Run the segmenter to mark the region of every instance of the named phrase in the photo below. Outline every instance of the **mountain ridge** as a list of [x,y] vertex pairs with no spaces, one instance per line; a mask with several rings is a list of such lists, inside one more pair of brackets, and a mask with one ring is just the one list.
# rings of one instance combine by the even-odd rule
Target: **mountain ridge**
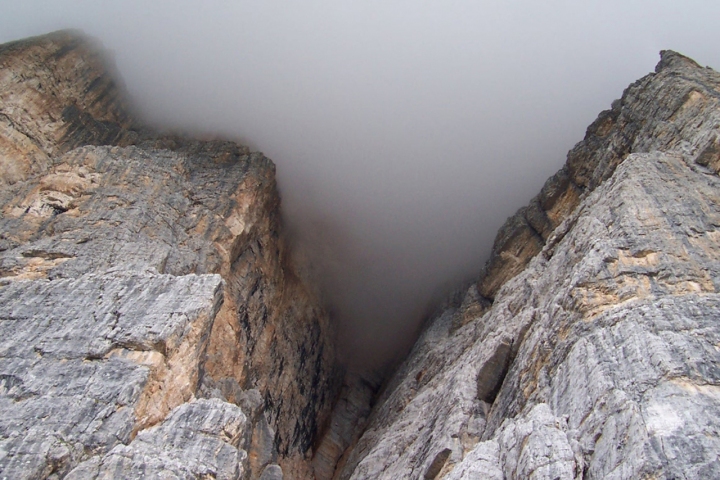
[[[673,51],[663,51],[656,71],[635,82],[589,126],[585,138],[569,152],[566,165],[547,181],[540,194],[508,220],[498,233],[488,265],[459,305],[452,306],[431,320],[408,357],[389,382],[370,415],[365,431],[345,455],[334,478],[605,478],[716,478],[720,471],[715,455],[716,409],[718,329],[715,312],[718,246],[715,242],[717,186],[720,75]],[[627,359],[613,345],[661,356],[660,366],[637,358]],[[613,343],[597,343],[610,330]],[[661,337],[654,333],[654,322],[664,325]],[[653,388],[634,384],[634,375]],[[673,419],[670,425],[661,424],[664,414]],[[612,330],[613,322],[628,330]]]
[[[324,421],[335,395],[338,371],[329,319],[312,290],[294,273],[282,229],[274,164],[261,154],[229,141],[205,141],[156,133],[135,120],[97,44],[74,32],[59,32],[16,43],[0,50],[0,157],[2,165],[0,259],[0,326],[3,330],[0,369],[6,375],[1,397],[6,420],[0,427],[4,455],[0,460],[2,474],[14,478],[72,477],[114,475],[133,477],[141,470],[196,476],[212,470],[220,477],[259,477],[265,469],[302,470],[316,431]],[[228,404],[223,415],[234,424],[232,436],[224,437],[224,425],[213,420],[214,402],[198,402],[203,398],[220,398]],[[134,442],[156,445],[156,461],[146,460],[141,449],[133,450]],[[172,443],[167,437],[193,431],[193,425],[208,434]],[[216,448],[237,460],[229,464],[213,452]],[[67,424],[56,415],[60,405],[66,405]],[[180,424],[172,413],[180,407],[185,414]],[[103,384],[106,374],[123,380]],[[163,427],[165,419],[183,428]],[[165,434],[146,437],[155,428]]]

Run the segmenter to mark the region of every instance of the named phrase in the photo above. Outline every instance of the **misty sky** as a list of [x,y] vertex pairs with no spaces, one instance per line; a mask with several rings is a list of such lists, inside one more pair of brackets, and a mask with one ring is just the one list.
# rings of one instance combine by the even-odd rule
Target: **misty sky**
[[158,125],[204,133],[213,132],[242,141],[262,151],[276,162],[286,221],[300,248],[310,257],[341,328],[342,350],[357,361],[385,359],[409,344],[432,295],[477,274],[504,219],[534,196],[547,178],[564,163],[566,152],[583,137],[586,126],[633,81],[654,69],[660,49],[674,49],[712,67],[720,68],[720,2],[714,1],[476,1],[325,0],[203,1],[18,1],[0,0],[0,43],[71,26],[99,38],[112,52],[127,87],[145,119]]

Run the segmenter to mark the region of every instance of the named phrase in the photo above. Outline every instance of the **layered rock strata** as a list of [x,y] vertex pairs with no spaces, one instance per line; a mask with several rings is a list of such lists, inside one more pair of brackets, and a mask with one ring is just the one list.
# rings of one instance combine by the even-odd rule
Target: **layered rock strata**
[[532,203],[512,217],[499,233],[485,271],[461,303],[432,319],[407,359],[386,386],[371,415],[367,428],[334,476],[341,479],[431,479],[720,478],[720,294],[720,142],[720,75],[674,52],[665,51],[655,72],[632,84],[618,101],[589,127],[585,139],[570,151],[565,167],[549,181]]
[[288,478],[304,478],[310,470],[306,462],[318,430],[328,417],[338,386],[329,320],[310,289],[295,275],[281,232],[274,166],[270,160],[235,143],[159,135],[134,121],[123,95],[97,46],[75,32],[58,33],[0,46],[0,395],[0,478],[132,478],[138,472],[172,471],[180,478],[279,478],[282,465]]

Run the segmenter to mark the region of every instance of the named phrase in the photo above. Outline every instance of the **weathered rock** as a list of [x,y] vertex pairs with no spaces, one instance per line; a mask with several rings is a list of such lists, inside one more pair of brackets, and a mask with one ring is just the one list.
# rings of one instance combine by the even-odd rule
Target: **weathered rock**
[[128,111],[128,106],[105,57],[95,43],[78,32],[62,31],[36,38],[0,45],[0,183],[13,183],[34,174],[46,172],[52,158],[81,145],[114,144],[134,136],[132,131],[133,121]]
[[230,480],[243,478],[243,466],[245,462],[246,452],[239,448],[246,424],[246,419],[242,411],[234,405],[216,399],[210,400],[201,399],[190,403],[185,403],[175,409],[160,425],[141,431],[129,445],[119,444],[103,456],[92,457],[73,469],[65,478],[69,480],[135,478],[174,478],[183,479],[212,478]]
[[284,477],[281,468],[277,465],[268,465],[263,471],[262,475],[258,478],[261,480],[283,480]]
[[611,109],[600,113],[597,119],[588,127],[585,138],[569,152],[566,165],[555,175],[549,179],[530,205],[522,208],[505,223],[498,233],[490,257],[478,283],[479,293],[489,299],[493,299],[502,285],[522,270],[539,251],[547,238],[578,205],[583,194],[587,194],[612,175],[616,167],[631,153],[640,153],[688,149],[701,154],[701,163],[717,162],[717,136],[713,128],[719,116],[717,74],[709,68],[702,68],[686,57],[671,51],[663,51],[655,72],[644,77],[628,87],[621,98],[614,102]]
[[656,71],[630,86],[588,129],[585,139],[570,151],[566,165],[499,232],[487,264],[476,283],[430,321],[409,356],[374,399],[381,382],[367,373],[347,375],[340,395],[328,318],[309,288],[296,275],[283,240],[273,162],[234,143],[157,134],[134,120],[109,66],[95,45],[75,33],[61,32],[0,47],[0,478],[120,478],[172,476],[176,478],[394,478],[720,478],[720,324],[720,177],[720,76],[673,52],[663,52]]
[[[716,133],[720,125],[720,75],[672,52],[664,52],[657,71],[632,85],[610,111],[602,113],[584,140],[570,152],[567,166],[549,181],[535,204],[542,206],[566,193],[561,212],[546,227],[524,208],[520,213],[544,241],[539,255],[521,260],[528,265],[504,281],[486,280],[485,286],[494,281],[493,306],[473,319],[458,321],[464,314],[453,307],[433,320],[378,400],[367,427],[336,478],[604,478],[720,478],[720,368],[720,325],[716,320],[720,314],[720,236],[720,181],[714,169]],[[522,226],[524,220],[515,218],[508,224]]]
[[484,479],[489,480],[504,480],[502,469],[500,468],[499,451],[498,443],[494,440],[478,443],[452,470],[446,478],[450,480]]
[[[0,253],[0,328],[5,336],[0,352],[1,400],[11,414],[0,426],[0,472],[14,478],[61,476],[90,456],[104,465],[97,475],[111,475],[117,465],[123,472],[164,467],[166,459],[186,456],[187,465],[166,464],[179,475],[201,475],[192,463],[257,478],[269,464],[301,465],[306,461],[319,426],[327,420],[338,385],[330,323],[314,294],[294,272],[282,234],[274,164],[262,155],[228,141],[199,141],[177,136],[160,136],[133,120],[102,54],[93,43],[72,32],[63,32],[0,46]],[[221,458],[197,457],[206,445],[165,447],[159,444],[179,425],[169,418],[152,437],[156,450],[148,465],[130,441],[146,429],[161,423],[172,409],[202,395],[240,404],[248,420],[241,442],[231,446],[243,463],[238,470],[226,469]],[[67,407],[67,420],[48,421]],[[211,416],[215,403],[197,403]],[[119,455],[102,457],[118,444]]]
[[335,471],[344,464],[343,454],[355,443],[366,426],[374,398],[378,391],[382,382],[382,376],[371,372],[348,372],[345,377],[338,400],[335,403],[331,417],[314,451],[314,455],[312,460],[313,474],[316,480],[329,480],[333,478]]
[[76,279],[16,281],[0,287],[0,368],[2,383],[0,398],[3,414],[0,419],[0,471],[9,478],[44,478],[53,473],[61,475],[88,454],[102,453],[120,442],[128,442],[136,432],[163,419],[170,409],[192,398],[197,384],[208,332],[222,301],[222,281],[218,275],[188,276],[179,277],[140,273],[115,272],[83,275]]

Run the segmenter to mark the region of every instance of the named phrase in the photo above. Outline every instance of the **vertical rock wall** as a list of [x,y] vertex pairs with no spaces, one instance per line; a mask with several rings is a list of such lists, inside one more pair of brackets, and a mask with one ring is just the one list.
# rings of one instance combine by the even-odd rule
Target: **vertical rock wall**
[[[175,136],[160,136],[136,123],[97,46],[74,32],[58,33],[0,46],[0,380],[0,401],[4,414],[0,426],[0,477],[21,478],[62,477],[74,469],[71,478],[131,477],[135,471],[167,468],[195,479],[211,474],[221,478],[258,478],[266,469],[277,478],[281,464],[290,478],[302,478],[308,471],[305,461],[319,426],[326,420],[338,385],[329,319],[312,293],[294,273],[282,235],[274,166],[269,159],[231,142],[193,140]],[[216,454],[209,454],[204,446],[216,445]]]

